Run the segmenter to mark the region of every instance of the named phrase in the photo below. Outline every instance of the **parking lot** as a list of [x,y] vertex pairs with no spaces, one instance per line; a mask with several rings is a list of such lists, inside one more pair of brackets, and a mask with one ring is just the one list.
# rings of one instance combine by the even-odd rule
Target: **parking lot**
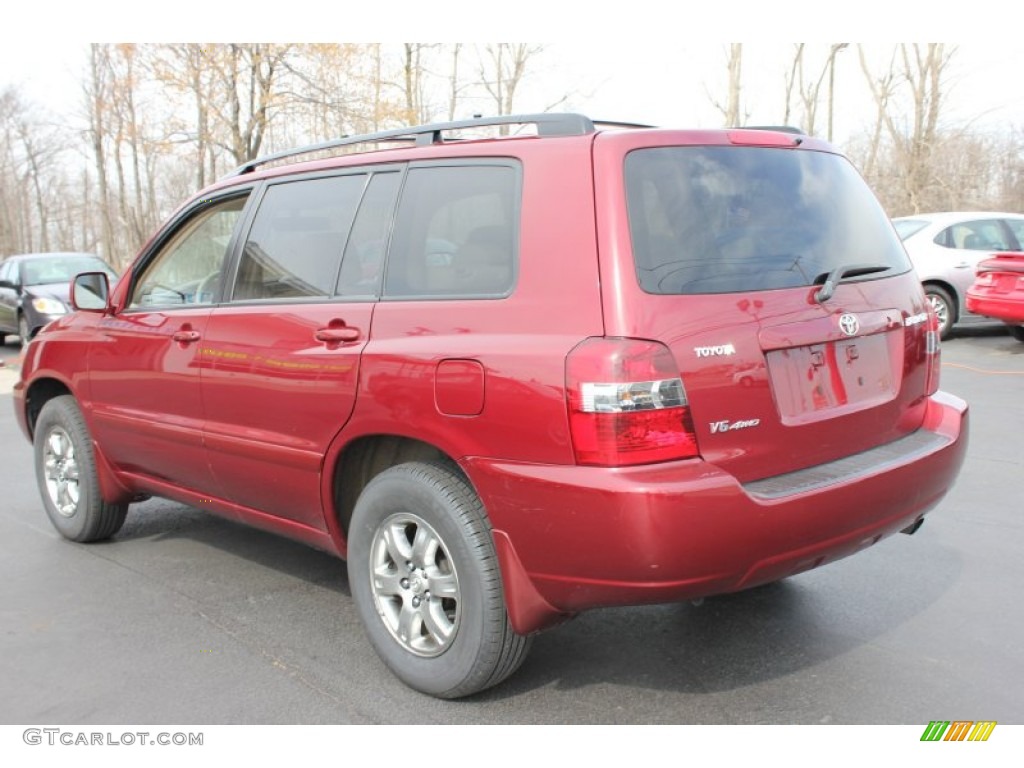
[[16,428],[9,390],[18,349],[13,342],[1,350],[9,370],[0,369],[0,577],[2,629],[0,640],[0,722],[85,724],[234,723],[432,723],[921,724],[938,719],[1024,723],[1024,607],[1018,597],[1024,582],[1024,536],[1024,346],[996,326],[964,332],[943,344],[942,388],[967,399],[972,409],[970,448],[960,481],[915,535],[893,537],[854,557],[764,588],[693,604],[597,610],[539,636],[522,669],[504,685],[468,700],[444,703],[410,691],[391,676],[365,640],[351,600],[342,562],[298,544],[233,524],[177,504],[155,500],[134,507],[123,530],[111,542],[84,546],[61,540],[42,511],[32,471],[31,448]]

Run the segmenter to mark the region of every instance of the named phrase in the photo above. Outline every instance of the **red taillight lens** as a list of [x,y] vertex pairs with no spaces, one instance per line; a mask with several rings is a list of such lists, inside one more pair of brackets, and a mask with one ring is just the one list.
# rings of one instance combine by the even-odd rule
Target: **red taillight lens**
[[926,324],[925,341],[925,353],[927,370],[926,381],[926,390],[925,394],[929,396],[935,393],[939,389],[941,355],[940,326],[938,316],[932,307],[927,306],[928,319]]
[[618,338],[591,338],[581,343],[569,354],[566,364],[566,383],[571,432],[576,459],[581,464],[608,466],[623,466],[672,460],[697,456],[698,452],[687,400],[676,362],[667,347],[655,341]]

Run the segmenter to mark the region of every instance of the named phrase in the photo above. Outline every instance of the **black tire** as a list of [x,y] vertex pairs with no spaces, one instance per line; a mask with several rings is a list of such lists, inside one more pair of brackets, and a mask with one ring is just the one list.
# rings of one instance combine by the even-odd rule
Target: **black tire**
[[1009,325],[1008,328],[1011,336],[1012,336],[1019,341],[1024,342],[1024,325]]
[[36,478],[46,511],[55,528],[66,538],[78,542],[90,542],[109,538],[121,528],[126,516],[128,504],[107,504],[100,495],[92,441],[80,410],[72,396],[65,395],[51,399],[43,406],[35,426],[34,445]]
[[948,338],[957,319],[957,307],[949,292],[943,288],[935,285],[924,285],[926,298],[939,317],[939,326],[940,340]]
[[519,667],[528,651],[532,639],[514,633],[506,612],[500,571],[489,526],[481,502],[463,476],[449,466],[412,462],[389,468],[374,478],[362,492],[354,509],[349,535],[348,572],[352,597],[369,638],[379,656],[398,678],[417,691],[448,699],[470,695],[500,683]]

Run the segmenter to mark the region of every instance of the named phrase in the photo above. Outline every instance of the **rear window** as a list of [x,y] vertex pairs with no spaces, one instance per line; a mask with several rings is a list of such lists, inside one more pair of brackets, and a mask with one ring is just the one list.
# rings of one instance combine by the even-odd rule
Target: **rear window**
[[844,158],[826,153],[755,147],[671,147],[636,150],[626,156],[625,173],[631,236],[639,282],[646,292],[658,294],[728,293],[812,286],[838,266],[867,265],[885,267],[863,279],[881,278],[911,270],[903,248],[880,205],[854,168]]

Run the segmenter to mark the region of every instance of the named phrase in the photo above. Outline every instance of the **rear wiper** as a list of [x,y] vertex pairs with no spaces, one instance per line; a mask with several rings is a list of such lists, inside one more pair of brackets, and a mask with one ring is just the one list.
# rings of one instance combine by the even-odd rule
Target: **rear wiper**
[[815,279],[814,284],[823,281],[822,286],[814,295],[815,300],[822,304],[833,296],[837,285],[845,278],[890,270],[892,266],[880,264],[853,264],[851,265],[840,265],[827,273],[823,273]]

